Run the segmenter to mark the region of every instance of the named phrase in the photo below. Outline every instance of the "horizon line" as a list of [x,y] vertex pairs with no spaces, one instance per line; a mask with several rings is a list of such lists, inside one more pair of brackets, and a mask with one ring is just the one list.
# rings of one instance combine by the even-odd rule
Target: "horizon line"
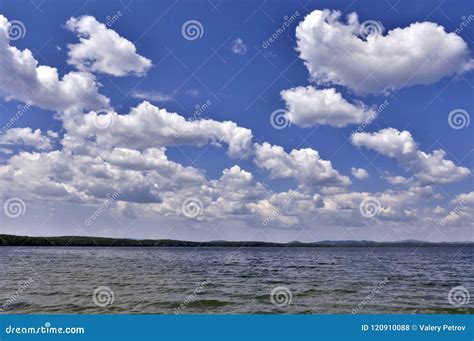
[[[171,246],[229,246],[251,244],[250,246],[316,246],[320,245],[325,246],[336,246],[347,245],[351,246],[406,245],[414,245],[423,246],[423,244],[435,245],[470,244],[474,244],[474,241],[427,241],[412,239],[393,241],[357,240],[325,240],[306,242],[295,240],[287,242],[277,242],[253,240],[215,240],[201,241],[170,239],[134,238],[120,238],[96,236],[63,235],[61,236],[31,236],[7,234],[0,234],[0,246],[19,246],[19,242],[23,241],[22,246],[81,246],[104,247],[96,242],[100,241],[103,242],[108,241],[112,243],[108,246],[114,247],[119,246],[148,247]],[[112,245],[116,242],[121,242],[127,245]],[[165,245],[167,243],[176,245]],[[74,244],[69,245],[70,241]]]

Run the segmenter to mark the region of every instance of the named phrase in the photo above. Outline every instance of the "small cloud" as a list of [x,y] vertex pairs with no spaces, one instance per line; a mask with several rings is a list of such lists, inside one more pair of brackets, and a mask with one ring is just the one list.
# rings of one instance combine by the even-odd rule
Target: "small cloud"
[[173,100],[174,98],[170,95],[157,91],[141,91],[137,90],[132,92],[131,95],[134,98],[159,102],[163,102]]
[[386,174],[384,177],[385,180],[392,185],[405,185],[410,184],[413,180],[412,178],[408,178],[401,176],[392,176],[387,173]]
[[200,93],[199,90],[195,89],[191,88],[193,89],[190,89],[186,90],[186,95],[193,97],[195,97],[199,96]]
[[235,54],[241,55],[245,55],[247,52],[247,46],[246,46],[241,38],[236,38],[232,43],[232,52]]
[[4,148],[0,148],[0,153],[3,154],[9,155],[13,154],[13,151],[10,149]]
[[276,53],[275,53],[271,51],[264,51],[262,52],[265,57],[268,58],[275,59],[277,57]]
[[352,175],[356,178],[360,180],[365,179],[369,176],[369,174],[366,170],[362,168],[358,168],[352,167],[351,170]]
[[50,130],[47,131],[47,136],[51,138],[59,138],[59,134],[57,132]]
[[439,206],[437,206],[433,209],[433,213],[439,215],[445,214],[446,212],[446,210],[442,207],[438,205]]

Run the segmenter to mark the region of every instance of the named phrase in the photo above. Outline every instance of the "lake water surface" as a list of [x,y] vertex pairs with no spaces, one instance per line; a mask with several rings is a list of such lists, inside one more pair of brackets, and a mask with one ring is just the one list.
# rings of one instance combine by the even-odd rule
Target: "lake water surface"
[[462,286],[474,294],[472,265],[474,256],[473,247],[388,247],[370,248],[358,247],[270,248],[166,248],[38,247],[0,247],[0,307],[7,313],[173,313],[251,313],[361,313],[474,313],[472,302],[456,308],[448,302],[448,293],[453,287]]

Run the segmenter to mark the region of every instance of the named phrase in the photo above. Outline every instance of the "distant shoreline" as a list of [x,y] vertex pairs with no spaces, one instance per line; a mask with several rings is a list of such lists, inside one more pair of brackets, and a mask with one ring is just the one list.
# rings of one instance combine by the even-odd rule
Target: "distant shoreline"
[[296,242],[282,243],[278,243],[255,241],[215,241],[201,242],[163,239],[159,240],[147,239],[120,239],[101,237],[77,236],[39,237],[20,236],[12,235],[0,234],[0,246],[26,246],[49,247],[55,246],[62,247],[422,247],[464,246],[474,246],[474,242],[427,242],[415,240],[389,242],[363,241],[347,240],[349,241],[324,241],[308,243]]

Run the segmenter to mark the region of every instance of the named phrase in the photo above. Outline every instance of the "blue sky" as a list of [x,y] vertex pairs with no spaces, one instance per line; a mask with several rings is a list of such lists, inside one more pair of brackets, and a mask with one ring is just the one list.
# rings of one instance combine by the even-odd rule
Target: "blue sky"
[[[199,105],[208,104],[199,119],[219,122],[230,121],[251,131],[253,143],[281,146],[288,155],[293,150],[317,150],[320,160],[331,161],[331,168],[351,183],[334,186],[304,174],[306,161],[297,160],[300,170],[273,168],[253,155],[255,147],[245,155],[229,158],[225,140],[207,144],[170,141],[165,145],[154,146],[152,135],[146,147],[166,147],[166,160],[199,171],[205,178],[194,193],[189,187],[177,188],[173,200],[167,201],[161,192],[171,188],[157,183],[156,203],[140,199],[142,206],[122,196],[112,202],[90,226],[84,226],[85,219],[104,204],[104,198],[78,183],[88,180],[55,181],[76,196],[62,200],[34,191],[24,192],[28,184],[16,185],[24,179],[11,177],[11,158],[22,150],[31,153],[49,153],[56,150],[76,158],[78,151],[64,150],[64,134],[71,134],[65,123],[74,121],[64,110],[35,104],[11,127],[39,129],[44,137],[48,130],[59,133],[48,150],[38,150],[33,143],[17,143],[18,139],[4,137],[2,161],[5,189],[2,199],[19,198],[24,204],[24,214],[14,218],[2,214],[1,221],[6,233],[45,235],[78,234],[141,237],[161,237],[202,240],[213,239],[315,240],[326,239],[389,239],[472,240],[473,143],[472,124],[460,129],[453,129],[448,122],[449,113],[460,108],[468,115],[474,111],[472,91],[474,80],[472,68],[473,27],[469,17],[473,6],[469,1],[419,2],[310,1],[240,2],[175,1],[123,1],[101,1],[35,2],[2,1],[0,13],[10,21],[19,19],[25,26],[24,37],[9,42],[19,50],[29,49],[39,64],[57,68],[60,77],[88,66],[68,61],[69,44],[78,44],[78,33],[66,26],[69,19],[90,16],[134,45],[137,54],[154,64],[143,72],[118,76],[103,70],[86,70],[98,85],[98,92],[110,100],[110,109],[123,116],[144,101],[190,120]],[[383,26],[382,40],[391,30],[405,28],[414,23],[433,22],[451,33],[462,27],[457,35],[466,46],[444,45],[443,41],[412,45],[427,55],[441,51],[443,60],[458,70],[416,82],[418,75],[401,68],[398,74],[415,84],[382,91],[369,91],[351,86],[358,72],[371,65],[362,59],[346,67],[337,60],[327,61],[316,51],[309,60],[302,57],[295,30],[309,13],[324,9],[341,11],[338,23],[347,23],[345,16],[357,12],[359,24],[371,19]],[[352,135],[362,122],[359,118],[348,124],[302,124],[303,114],[295,110],[285,116],[291,126],[276,130],[271,123],[272,111],[289,109],[280,91],[308,86],[316,91],[332,88],[347,102],[360,104],[367,112],[387,100],[388,104],[364,130],[359,144],[352,140]],[[237,204],[214,188],[209,198],[200,190],[221,178],[223,171],[234,166],[252,175],[252,187],[258,192],[258,183],[266,189],[261,192],[242,195]],[[386,151],[370,145],[369,136],[389,128],[409,132],[417,147],[412,155],[389,156]],[[455,163],[422,181],[426,167],[417,172],[418,151],[429,155],[440,149],[446,153],[442,159]],[[1,89],[0,125],[5,127],[26,97],[17,96],[12,86]],[[181,207],[169,208],[190,197],[196,199],[202,211],[197,217],[182,217]],[[202,37],[191,41],[182,36],[182,25],[191,19],[201,23]],[[377,216],[360,219],[359,203],[370,197],[377,200]],[[319,70],[325,67],[337,75],[323,82],[323,74],[311,74],[305,61]],[[292,15],[296,18],[268,47],[262,46]],[[404,186],[387,182],[389,176],[403,176],[407,182]],[[287,204],[270,199],[279,192],[290,196]],[[415,41],[431,38],[427,33],[408,32]],[[363,168],[369,175],[358,178],[351,173],[352,168]],[[218,206],[219,199],[233,203],[232,210]],[[385,48],[403,52],[403,41],[399,50],[388,40]],[[77,115],[101,108],[83,107]],[[32,187],[43,180],[34,179],[35,172],[31,169]],[[311,55],[318,45],[302,47]],[[290,191],[307,196],[301,202]],[[388,63],[385,68],[396,70],[397,65]],[[453,174],[453,179],[445,182],[446,174]],[[118,190],[111,183],[108,193]],[[206,211],[214,206],[218,213]],[[283,162],[282,167],[296,167]],[[114,132],[113,124],[106,134]],[[325,219],[314,219],[320,213]],[[240,45],[238,53],[232,48]],[[262,225],[266,219],[272,223]]]

